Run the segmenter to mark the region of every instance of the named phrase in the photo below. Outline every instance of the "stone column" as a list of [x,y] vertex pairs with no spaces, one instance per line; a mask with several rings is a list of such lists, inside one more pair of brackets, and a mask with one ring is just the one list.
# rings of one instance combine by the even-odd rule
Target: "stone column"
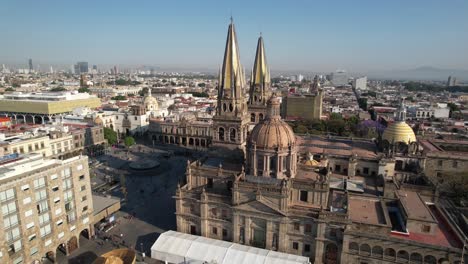
[[272,224],[271,220],[267,220],[266,227],[266,235],[265,248],[269,250],[271,250],[272,249],[273,233],[274,232],[273,227],[273,222]]
[[203,191],[201,195],[200,214],[200,220],[201,236],[209,237],[208,236],[209,232],[208,231],[208,219],[207,221],[208,215],[208,211],[207,196],[204,190]]
[[324,256],[324,248],[325,242],[324,244],[325,236],[325,231],[326,223],[322,222],[317,222],[317,235],[316,240],[315,259],[315,263],[320,263],[324,262],[322,261]]
[[257,176],[257,156],[256,149],[256,145],[254,142],[253,151],[252,163],[251,165],[253,169],[253,175],[256,176]]
[[284,218],[282,218],[280,223],[279,226],[278,248],[278,251],[283,252],[288,252],[289,246],[289,241],[287,233],[288,225],[287,220]]
[[244,234],[245,245],[250,245],[251,239],[251,222],[252,222],[250,217],[246,217],[245,222],[245,236]]
[[239,243],[239,238],[240,236],[239,231],[240,233],[239,222],[239,214],[238,216],[237,212],[233,212],[233,222],[232,226],[233,242],[235,243]]
[[270,169],[270,156],[264,156],[264,166],[263,175],[265,176],[269,176],[270,174],[269,167]]

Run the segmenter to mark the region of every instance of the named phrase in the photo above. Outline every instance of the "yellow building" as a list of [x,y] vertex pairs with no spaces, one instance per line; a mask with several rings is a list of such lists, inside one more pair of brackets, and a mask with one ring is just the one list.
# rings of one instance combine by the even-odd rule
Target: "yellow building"
[[[79,93],[75,91],[70,92],[44,93],[25,93],[17,92],[4,95],[0,100],[0,113],[8,115],[14,120],[23,120],[24,122],[37,123],[45,123],[46,119],[50,121],[57,116],[72,112],[74,108],[83,107],[95,108],[101,106],[101,102],[99,98],[90,95],[86,93]],[[32,121],[30,122],[27,118],[28,118]]]

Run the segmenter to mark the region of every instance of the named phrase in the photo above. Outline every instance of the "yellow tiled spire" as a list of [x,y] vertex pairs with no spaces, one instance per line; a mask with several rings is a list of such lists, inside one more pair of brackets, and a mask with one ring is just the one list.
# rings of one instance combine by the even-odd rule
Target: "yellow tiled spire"
[[262,38],[261,34],[258,40],[256,55],[254,63],[252,81],[253,79],[253,85],[263,85],[266,83],[270,84],[270,74],[267,63],[264,46],[263,40],[263,36]]
[[240,99],[242,95],[243,88],[245,84],[244,79],[242,67],[240,62],[239,49],[236,35],[235,26],[231,17],[231,22],[228,29],[228,33],[227,37],[222,69],[221,78],[221,83],[219,88],[222,96],[235,99]]

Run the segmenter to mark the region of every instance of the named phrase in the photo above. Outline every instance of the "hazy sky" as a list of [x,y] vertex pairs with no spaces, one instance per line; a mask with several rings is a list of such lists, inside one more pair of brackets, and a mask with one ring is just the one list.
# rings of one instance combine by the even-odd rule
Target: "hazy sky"
[[468,0],[413,0],[273,1],[241,1],[237,0],[225,1],[215,0],[211,1],[143,0],[137,1],[39,0],[1,0],[0,5],[0,63],[25,62],[31,57],[37,63],[58,63],[71,64],[82,59],[92,64],[145,64],[193,68],[207,68],[216,69],[222,61],[223,52],[230,14],[234,17],[240,48],[241,61],[248,71],[253,62],[258,33],[263,32],[269,64],[272,70],[328,71],[340,68],[356,71],[383,70],[424,66],[468,69]]

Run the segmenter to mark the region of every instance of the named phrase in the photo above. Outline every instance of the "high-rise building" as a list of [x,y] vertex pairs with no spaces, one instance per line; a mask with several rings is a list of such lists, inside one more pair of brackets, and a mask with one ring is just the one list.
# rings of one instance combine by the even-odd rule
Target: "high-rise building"
[[88,73],[88,62],[77,62],[77,63],[74,67],[75,71],[74,74],[77,74]]
[[337,70],[336,72],[332,73],[331,74],[331,82],[336,86],[343,86],[348,84],[348,75],[346,71],[342,70]]
[[42,263],[43,259],[56,260],[56,255],[60,252],[67,254],[74,250],[78,247],[78,240],[81,234],[86,234],[88,237],[93,234],[93,208],[87,156],[78,156],[64,160],[52,159],[46,159],[39,153],[20,155],[15,153],[0,158],[0,177],[2,181],[0,188],[0,201],[2,210],[0,238],[3,242],[0,246],[0,263]]
[[353,88],[359,90],[367,90],[367,76],[362,76],[364,77],[355,78],[353,81]]
[[267,101],[271,94],[271,85],[270,74],[265,53],[262,35],[258,40],[257,49],[254,64],[252,71],[250,83],[249,100],[248,104],[250,116],[250,120],[252,124],[255,124],[262,120],[266,115],[266,107]]
[[450,76],[448,78],[447,85],[448,87],[455,86],[457,85],[457,81],[456,77]]
[[244,72],[240,62],[239,49],[234,25],[232,19],[229,26],[222,68],[219,74],[217,107],[215,115],[213,118],[213,145],[219,147],[229,149],[240,149],[245,151],[246,142],[249,122],[249,118],[246,98],[244,97],[245,85]]
[[113,68],[113,71],[116,76],[118,74],[118,70],[116,64]]
[[304,77],[302,74],[298,74],[296,80],[299,82],[303,82],[301,81],[305,78]]
[[33,66],[32,59],[29,59],[29,70],[30,72],[33,71]]

